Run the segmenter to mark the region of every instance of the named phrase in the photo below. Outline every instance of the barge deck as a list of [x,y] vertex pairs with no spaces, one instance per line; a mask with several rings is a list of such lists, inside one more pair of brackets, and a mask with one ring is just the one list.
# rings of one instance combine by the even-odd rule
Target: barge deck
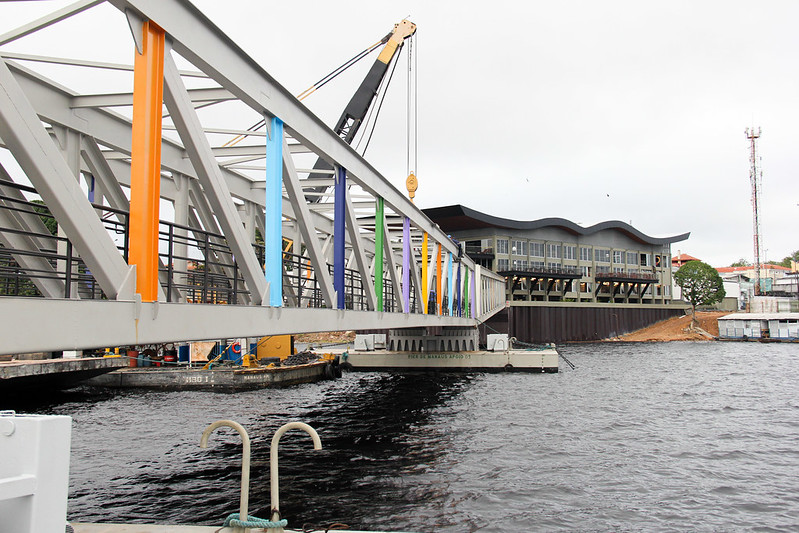
[[290,386],[334,377],[334,363],[326,360],[320,360],[308,363],[296,365],[253,368],[241,368],[221,367],[208,369],[183,367],[177,368],[152,367],[138,368],[125,368],[87,380],[86,385],[113,388],[143,388],[167,390],[202,390],[233,391]]

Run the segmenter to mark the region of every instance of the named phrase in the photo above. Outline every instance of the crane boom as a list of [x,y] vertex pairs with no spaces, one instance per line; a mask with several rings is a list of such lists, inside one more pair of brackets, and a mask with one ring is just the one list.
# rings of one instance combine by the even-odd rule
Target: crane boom
[[[385,45],[364,79],[345,108],[333,130],[346,142],[351,145],[359,128],[363,122],[376,95],[391,62],[404,41],[415,33],[417,25],[404,18],[400,23],[395,24],[393,31],[384,38]],[[332,166],[320,157],[312,169],[328,171],[332,170]],[[308,178],[324,178],[326,174],[312,172]],[[318,202],[322,200],[320,196],[305,197],[310,202]],[[314,188],[315,193],[323,192],[326,187]]]
[[416,25],[404,18],[400,23],[395,25],[394,30],[387,37],[386,44],[347,106],[336,124],[334,131],[350,145],[358,129],[366,115],[370,106],[387,71],[388,67],[396,52],[402,45],[405,39],[413,35],[416,30]]

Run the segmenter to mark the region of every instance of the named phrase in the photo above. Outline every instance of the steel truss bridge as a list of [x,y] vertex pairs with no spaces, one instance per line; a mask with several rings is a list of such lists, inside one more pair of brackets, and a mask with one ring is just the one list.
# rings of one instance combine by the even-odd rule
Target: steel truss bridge
[[[478,266],[396,188],[190,4],[180,0],[80,1],[0,35],[0,336],[4,354],[321,331],[432,326],[472,326],[504,307],[505,279]],[[63,25],[75,40],[82,36],[91,43],[83,57],[62,58],[57,31]],[[111,28],[95,38],[96,23],[82,21],[100,11]],[[135,58],[134,65],[101,61],[116,49]],[[332,171],[311,170],[320,158],[332,166]],[[250,127],[263,120],[266,128]]]

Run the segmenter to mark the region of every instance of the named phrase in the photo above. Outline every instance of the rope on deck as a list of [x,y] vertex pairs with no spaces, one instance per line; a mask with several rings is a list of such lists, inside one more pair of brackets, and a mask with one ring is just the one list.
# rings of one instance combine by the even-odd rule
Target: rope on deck
[[240,520],[239,513],[231,513],[225,520],[223,527],[257,528],[262,528],[266,529],[271,528],[279,528],[286,527],[288,522],[284,519],[275,522],[250,515],[247,516],[247,520]]

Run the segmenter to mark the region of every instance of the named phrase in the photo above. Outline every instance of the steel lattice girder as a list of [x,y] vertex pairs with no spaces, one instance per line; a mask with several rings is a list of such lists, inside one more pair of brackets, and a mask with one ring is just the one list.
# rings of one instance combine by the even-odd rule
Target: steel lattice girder
[[[172,66],[172,89],[182,93],[183,106],[169,106],[183,142],[201,143],[208,131],[198,120],[187,126],[194,112],[192,101],[221,101],[236,97],[260,116],[277,116],[284,122],[292,143],[285,142],[284,182],[289,195],[283,199],[283,214],[294,227],[283,229],[303,238],[326,293],[330,293],[324,255],[334,231],[327,204],[306,204],[304,188],[319,186],[318,180],[302,180],[299,175],[309,171],[295,169],[292,154],[313,153],[335,166],[347,168],[348,179],[375,198],[382,197],[394,216],[410,218],[417,242],[422,231],[449,252],[457,253],[456,245],[389,182],[246,55],[189,2],[176,0],[112,0],[108,1],[134,21],[138,17],[151,19],[165,30],[172,49],[205,73],[188,73],[192,77],[205,75],[220,87],[186,91],[180,78],[188,74]],[[40,119],[53,127],[54,133],[74,135],[79,140],[83,169],[97,176],[108,202],[122,208],[127,201],[120,186],[129,186],[130,120],[106,107],[127,104],[129,96],[123,93],[87,95],[77,94],[14,62],[3,61],[15,83]],[[198,156],[187,158],[185,146],[164,136],[162,140],[162,197],[178,202],[181,193],[169,174],[192,183],[192,205],[205,220],[202,226],[214,222],[214,211],[235,207],[232,198],[246,202],[243,210],[251,219],[264,204],[262,183],[233,168],[243,162],[264,159],[265,149],[260,145],[252,147],[205,148],[205,172],[217,173],[223,188],[213,191],[198,186]],[[364,280],[370,279],[369,256],[374,261],[373,223],[370,230],[368,210],[360,220],[354,212],[365,204],[347,199],[348,253]],[[108,294],[117,295],[130,276],[116,249],[107,258],[89,249],[87,265],[98,254],[92,269]],[[492,315],[504,302],[504,279],[486,271],[477,285],[481,311]],[[1,45],[100,3],[85,0],[0,37]],[[80,247],[93,242],[92,230],[98,241],[102,240],[86,212],[77,219],[81,227],[69,229]],[[385,240],[387,262],[400,299],[398,275],[400,244],[396,235]],[[242,258],[250,252],[242,235],[235,236],[239,213],[225,214],[225,237],[238,243],[237,255]],[[254,288],[255,304],[261,299],[260,282],[251,270],[247,284]],[[129,67],[78,60],[73,64],[129,70]],[[423,297],[415,265],[412,279],[417,300]],[[8,147],[20,144],[8,130],[1,140]],[[442,324],[446,317],[419,318],[427,325]],[[373,287],[366,292],[370,307],[374,307]],[[480,272],[468,257],[463,262],[474,272]],[[64,204],[54,209],[64,215]],[[25,54],[7,54],[25,60]],[[60,174],[66,180],[62,159]],[[325,299],[332,304],[332,295],[326,294]],[[342,317],[338,329],[348,322]],[[132,297],[127,291],[121,297]]]

